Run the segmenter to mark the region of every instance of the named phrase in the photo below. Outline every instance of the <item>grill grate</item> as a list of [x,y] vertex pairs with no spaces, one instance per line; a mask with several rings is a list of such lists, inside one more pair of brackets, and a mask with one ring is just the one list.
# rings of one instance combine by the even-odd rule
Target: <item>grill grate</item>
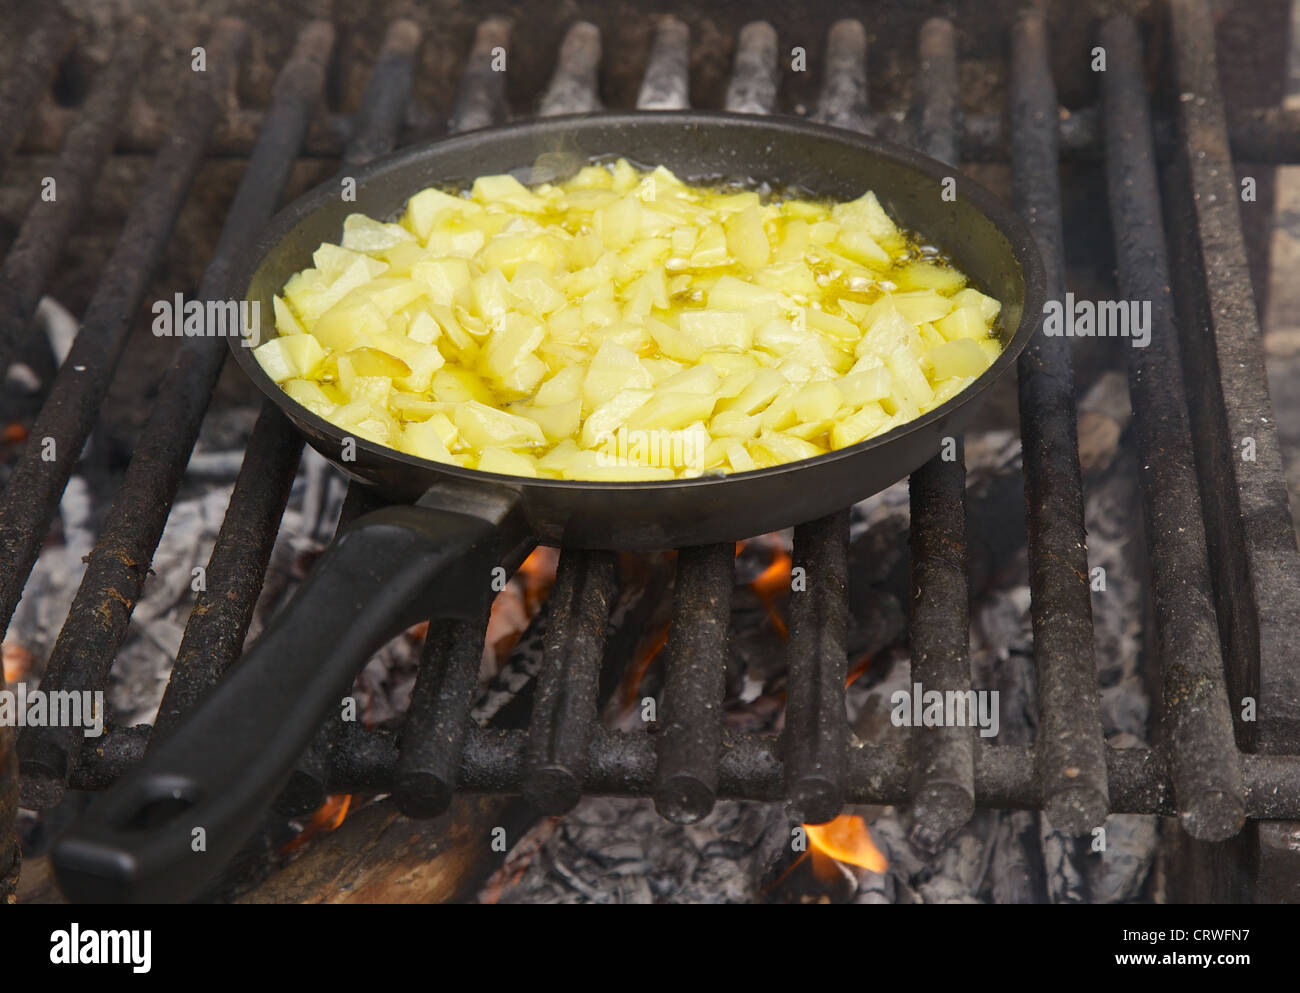
[[[798,820],[825,821],[847,803],[912,803],[915,841],[934,847],[982,806],[1044,810],[1057,829],[1082,835],[1112,812],[1179,815],[1189,835],[1207,842],[1234,837],[1243,819],[1300,820],[1300,668],[1292,633],[1300,616],[1300,569],[1268,400],[1235,197],[1232,150],[1263,160],[1300,158],[1291,111],[1266,111],[1225,119],[1206,0],[1173,0],[1170,11],[1179,111],[1172,129],[1152,121],[1143,84],[1137,23],[1123,16],[1106,22],[1101,37],[1110,58],[1101,107],[1059,120],[1042,18],[1029,15],[1010,30],[1010,116],[960,114],[955,26],[936,17],[919,34],[918,113],[903,121],[868,107],[865,30],[854,20],[832,27],[817,120],[905,140],[947,162],[1010,158],[1016,199],[1047,261],[1050,298],[1062,298],[1065,281],[1058,159],[1105,155],[1123,293],[1153,303],[1152,347],[1129,352],[1164,697],[1164,740],[1156,748],[1107,748],[1099,716],[1071,363],[1065,340],[1038,336],[1018,363],[1039,723],[1034,747],[984,744],[970,728],[916,729],[907,747],[854,743],[844,712],[849,511],[796,527],[793,556],[811,584],[790,606],[786,728],[780,737],[725,733],[722,677],[735,549],[725,544],[680,552],[659,733],[610,731],[598,723],[597,702],[609,608],[618,589],[613,555],[569,550],[560,558],[536,699],[527,730],[481,730],[468,716],[487,619],[433,623],[401,734],[330,721],[302,760],[281,807],[309,811],[329,792],[393,792],[405,814],[428,817],[444,810],[455,790],[523,794],[548,813],[565,812],[585,794],[652,795],[663,816],[685,824],[705,815],[718,797],[784,802]],[[274,210],[298,154],[342,156],[344,172],[399,145],[421,37],[415,23],[391,24],[356,118],[310,129],[335,40],[332,26],[315,21],[303,29],[265,113],[238,109],[231,95],[248,29],[239,21],[220,21],[208,44],[210,72],[194,76],[167,141],[120,119],[148,39],[141,25],[131,27],[77,118],[38,129],[59,138],[60,214],[31,214],[0,271],[0,357],[11,354],[111,145],[160,151],[106,268],[73,347],[0,501],[0,610],[8,623],[122,352],[126,334],[204,154],[252,154],[199,292],[207,300]],[[104,689],[226,354],[218,337],[180,344],[49,662],[43,689]],[[268,404],[259,416],[158,716],[156,734],[168,733],[239,656],[303,446],[299,434]],[[911,476],[913,678],[933,689],[970,688],[965,474],[959,458],[933,461]],[[30,728],[17,744],[25,805],[48,808],[68,789],[104,789],[144,754],[150,730],[113,727],[87,748],[78,729]],[[505,76],[490,65],[510,26],[496,18],[479,24],[450,119],[453,132],[505,119]],[[594,24],[577,23],[566,34],[540,114],[597,111],[601,37]],[[779,77],[777,32],[758,21],[740,32],[726,109],[753,114],[774,113]],[[637,103],[640,109],[687,108],[690,41],[687,25],[669,16],[660,22]],[[0,88],[0,132],[17,135],[68,34],[53,7],[22,62]],[[1174,237],[1166,258],[1156,151],[1172,161],[1164,179]],[[1257,696],[1262,721],[1233,728],[1231,700]],[[12,830],[16,777],[8,771],[0,795],[0,833]],[[352,487],[340,524],[365,511],[369,496]],[[44,462],[36,438],[56,438],[58,458]],[[1244,438],[1255,439],[1256,461],[1239,458]],[[0,742],[12,771],[11,731]]]

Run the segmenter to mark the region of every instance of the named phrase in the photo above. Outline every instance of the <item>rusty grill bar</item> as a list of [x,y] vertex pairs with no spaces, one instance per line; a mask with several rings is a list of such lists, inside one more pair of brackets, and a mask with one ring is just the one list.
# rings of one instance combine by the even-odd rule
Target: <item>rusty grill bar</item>
[[[487,618],[431,624],[405,725],[396,733],[332,721],[300,762],[290,809],[305,809],[327,792],[393,792],[404,813],[427,818],[445,810],[455,790],[522,794],[547,813],[564,813],[584,794],[652,795],[665,818],[690,824],[724,797],[783,802],[794,820],[826,821],[846,803],[911,803],[916,841],[932,847],[967,822],[976,806],[1043,810],[1057,829],[1083,835],[1112,812],[1178,815],[1189,835],[1206,842],[1233,838],[1246,820],[1300,820],[1300,672],[1292,633],[1300,613],[1300,572],[1269,409],[1234,191],[1233,153],[1264,161],[1300,159],[1293,112],[1255,111],[1227,121],[1214,67],[1213,34],[1204,0],[1174,0],[1169,12],[1180,105],[1174,128],[1152,120],[1140,71],[1142,48],[1134,21],[1114,18],[1100,32],[1111,61],[1100,106],[1059,120],[1042,18],[1031,14],[1009,28],[1010,114],[960,114],[955,25],[934,18],[919,33],[918,112],[901,121],[868,106],[866,31],[853,19],[831,27],[817,120],[905,141],[948,163],[1010,159],[1016,200],[1046,258],[1051,299],[1066,287],[1058,160],[1105,157],[1122,290],[1153,303],[1152,347],[1131,352],[1130,370],[1164,695],[1164,739],[1153,748],[1108,748],[1099,717],[1071,364],[1065,341],[1038,336],[1018,363],[1039,727],[1033,747],[987,745],[968,728],[918,728],[907,745],[864,745],[851,738],[844,711],[849,511],[796,527],[793,556],[809,587],[790,604],[786,728],[780,736],[725,732],[723,666],[734,576],[731,545],[680,551],[658,733],[609,731],[596,713],[609,609],[619,589],[614,555],[566,550],[551,597],[542,669],[528,728],[481,730],[469,714]],[[110,148],[160,151],[0,503],[0,611],[8,623],[120,358],[127,330],[204,154],[252,154],[199,292],[205,300],[275,209],[298,155],[340,156],[345,170],[400,145],[421,37],[414,21],[390,24],[358,115],[314,115],[335,41],[329,23],[305,25],[264,111],[235,107],[232,96],[248,26],[222,20],[208,43],[211,72],[195,76],[166,139],[124,111],[147,39],[143,27],[130,26],[83,109],[38,114],[24,149],[60,148],[61,221],[33,211],[0,270],[0,354],[11,354]],[[127,627],[225,357],[225,341],[199,338],[180,344],[48,665],[43,689],[103,689]],[[239,656],[303,446],[299,435],[269,406],[259,417],[152,733],[167,734]],[[953,461],[937,459],[911,477],[913,678],[935,689],[971,687],[964,473],[960,445]],[[105,789],[149,747],[150,727],[112,728],[89,746],[68,729],[0,730],[0,835],[12,832],[19,757],[24,805],[47,809],[69,789]],[[486,126],[506,117],[505,76],[491,62],[511,34],[507,20],[479,24],[447,126],[453,132]],[[582,21],[568,29],[538,113],[549,115],[599,110],[600,29]],[[52,7],[32,39],[29,57],[0,80],[0,120],[10,152],[68,37],[62,16]],[[781,74],[778,34],[767,22],[741,28],[725,107],[746,114],[774,113]],[[668,16],[659,20],[636,106],[646,110],[689,107],[690,29]],[[1270,723],[1234,729],[1229,701],[1249,692],[1271,702]],[[1157,162],[1172,158],[1166,178],[1178,309],[1170,291]],[[1245,472],[1237,455],[1244,437],[1256,440],[1260,461]],[[342,520],[361,512],[368,497],[353,487]],[[58,458],[42,461],[37,438],[58,438]]]

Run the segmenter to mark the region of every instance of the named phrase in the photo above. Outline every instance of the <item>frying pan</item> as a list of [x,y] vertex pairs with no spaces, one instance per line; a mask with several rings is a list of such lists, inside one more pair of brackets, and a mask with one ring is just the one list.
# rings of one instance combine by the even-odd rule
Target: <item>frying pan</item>
[[[77,900],[175,900],[193,896],[253,832],[317,729],[347,693],[360,666],[389,638],[429,615],[471,617],[484,608],[494,568],[519,561],[535,543],[635,551],[732,541],[821,517],[898,481],[937,453],[945,436],[960,432],[990,385],[1011,366],[1040,321],[1044,299],[1044,270],[1030,233],[1011,209],[948,165],[879,140],[798,120],[691,111],[557,117],[492,128],[413,147],[354,170],[356,201],[344,201],[337,179],[314,189],[275,217],[224,297],[248,299],[269,316],[271,298],[324,241],[337,241],[348,213],[394,217],[413,193],[428,186],[466,183],[479,175],[511,171],[525,183],[561,179],[595,157],[619,155],[644,164],[662,164],[690,181],[754,177],[834,200],[851,200],[871,188],[894,218],[945,251],[979,288],[1001,301],[1002,353],[967,390],[924,415],[877,438],[808,460],[732,475],[681,480],[605,483],[512,477],[448,466],[355,438],[355,457],[344,461],[346,432],[295,403],[264,373],[248,349],[231,340],[237,363],[321,453],[354,479],[401,503],[362,516],[341,531],[300,590],[246,655],[172,734],[154,745],[131,773],[95,800],[53,851],[63,893]],[[955,198],[943,196],[947,178],[955,180]],[[262,320],[262,340],[276,332]]]

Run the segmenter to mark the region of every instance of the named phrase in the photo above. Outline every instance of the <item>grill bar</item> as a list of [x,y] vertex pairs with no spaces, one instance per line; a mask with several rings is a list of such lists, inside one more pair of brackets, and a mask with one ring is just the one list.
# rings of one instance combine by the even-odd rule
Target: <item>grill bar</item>
[[1178,121],[1186,152],[1176,162],[1183,183],[1172,214],[1186,236],[1177,241],[1190,252],[1189,271],[1209,273],[1210,279],[1178,297],[1197,302],[1183,318],[1183,357],[1191,404],[1192,435],[1204,479],[1215,482],[1202,487],[1211,557],[1221,577],[1217,593],[1233,700],[1249,695],[1259,700],[1258,720],[1238,725],[1249,745],[1265,751],[1300,751],[1300,590],[1296,582],[1300,566],[1276,426],[1273,422],[1259,326],[1240,220],[1241,189],[1229,150],[1209,15],[1202,3],[1176,3],[1173,7],[1175,70],[1179,90]]
[[395,797],[403,813],[413,817],[432,817],[446,810],[455,790],[465,739],[471,724],[469,715],[481,665],[487,622],[486,613],[480,621],[445,620],[432,622],[400,739],[400,752]]
[[412,20],[400,19],[391,23],[363,97],[357,129],[349,140],[344,152],[342,168],[346,170],[351,167],[362,165],[391,151],[396,145],[413,82],[415,59],[421,40],[421,30]]
[[[224,356],[225,342],[217,338],[191,338],[180,348],[177,363],[164,380],[159,397],[128,468],[123,487],[110,510],[67,619],[52,652],[41,686],[43,691],[103,689],[115,653],[125,638],[131,611],[138,598],[201,418]],[[82,736],[79,727],[31,727],[19,738],[18,751],[24,778],[24,803],[39,810],[61,798],[70,758],[77,754]],[[196,75],[193,110],[195,141],[200,143],[220,114],[221,98],[228,92],[248,37],[243,21],[221,20],[208,46],[209,64],[208,79]],[[218,259],[231,259],[246,248],[256,231],[226,224],[215,254]],[[173,373],[195,369],[192,359],[204,347],[218,357],[207,376],[196,383]],[[205,300],[210,289],[209,271],[204,280]]]
[[45,188],[35,192],[32,203],[0,270],[0,371],[8,367],[24,339],[42,291],[74,226],[84,217],[86,203],[110,153],[114,138],[137,78],[148,39],[140,23],[133,20],[117,44],[110,61],[67,135],[48,179],[54,182],[52,201],[45,199]]
[[1128,299],[1151,303],[1152,321],[1150,347],[1129,349],[1130,391],[1134,407],[1151,570],[1150,580],[1160,654],[1164,713],[1162,725],[1172,747],[1174,787],[1182,824],[1195,839],[1220,841],[1238,833],[1244,814],[1240,760],[1233,734],[1202,519],[1171,296],[1148,107],[1141,68],[1141,48],[1135,23],[1127,17],[1114,17],[1103,24],[1100,38],[1109,58],[1102,82],[1107,122],[1107,175],[1121,290]]
[[[8,624],[55,515],[60,498],[96,420],[136,312],[203,157],[205,140],[221,104],[217,92],[199,75],[177,115],[179,121],[171,142],[160,152],[127,219],[83,318],[83,327],[56,376],[42,410],[30,432],[29,446],[16,466],[0,501],[0,557],[8,566],[0,577],[0,627]],[[44,438],[55,439],[54,459],[45,461]]]
[[787,690],[785,727],[780,748],[785,760],[784,795],[792,820],[819,823],[831,820],[840,812],[845,800],[845,747],[849,734],[844,698],[847,660],[849,509],[795,528],[793,564],[807,579],[807,590],[791,592],[787,652]]
[[732,75],[726,92],[725,105],[727,110],[740,113],[769,114],[775,110],[779,76],[778,61],[778,38],[775,29],[769,23],[758,21],[744,25],[739,35]]
[[[162,737],[239,655],[271,547],[265,536],[274,534],[280,516],[263,512],[244,515],[237,522],[227,518],[207,568],[206,589],[200,593],[190,618],[156,719],[155,734]],[[244,230],[257,230],[269,219],[287,178],[311,115],[323,87],[326,64],[333,45],[334,29],[327,22],[315,22],[302,31],[291,57],[277,79],[266,129],[233,202],[228,222]],[[244,462],[271,460],[297,437],[282,435],[278,438],[263,437],[252,440]],[[282,508],[289,492],[272,477],[261,474],[250,481],[241,476],[235,491],[250,485],[272,491],[270,506]],[[246,563],[230,547],[251,552],[254,561]],[[244,502],[236,494],[231,502]]]
[[[598,729],[590,741],[584,795],[645,796],[653,790],[656,757],[652,738],[642,732],[621,732]],[[369,731],[355,724],[344,724],[337,747],[331,751],[328,790],[333,793],[388,793],[396,788],[398,761],[397,738],[389,731]],[[1113,813],[1177,815],[1165,759],[1160,749],[1106,747],[1106,761]],[[980,808],[1041,809],[1043,799],[1035,774],[1035,748],[981,743],[975,747],[975,794]],[[458,774],[458,789],[478,793],[519,793],[523,782],[527,731],[470,729]],[[718,798],[779,802],[783,796],[784,770],[772,737],[759,734],[727,736],[719,769]],[[908,748],[894,745],[850,746],[846,748],[846,802],[853,804],[905,804],[913,801]],[[1242,755],[1245,809],[1251,819],[1300,819],[1300,761],[1292,756]],[[84,750],[70,781],[74,789],[103,790],[123,775],[142,757],[148,727],[111,729]]]
[[41,95],[55,75],[60,62],[73,43],[67,17],[59,4],[50,4],[43,7],[38,21],[31,32],[16,48],[17,64],[11,67],[0,84],[0,171],[4,168],[9,158],[23,137],[32,114],[39,102]]
[[825,74],[815,119],[822,123],[870,134],[867,68],[867,35],[862,25],[857,19],[845,19],[834,23],[828,35]]
[[[965,692],[970,689],[969,632],[964,454],[961,439],[955,439],[952,462],[937,456],[910,476],[912,580],[911,613],[911,680],[926,690]],[[917,727],[912,732],[915,763],[912,814],[912,839],[924,848],[937,848],[946,837],[966,823],[973,812],[973,727]],[[935,18],[923,24],[920,39],[920,131],[926,153],[950,163],[956,153],[955,124],[957,86],[955,36],[951,22]]]
[[599,29],[589,22],[578,22],[569,29],[563,41],[554,75],[540,105],[539,116],[545,117],[571,113],[584,113],[598,111],[602,107],[597,92],[597,82],[601,52],[601,39]]
[[[1075,416],[1074,377],[1067,340],[1038,334],[1019,359],[1020,416],[1027,510],[1034,655],[1038,703],[1037,752],[1039,778],[1048,818],[1057,829],[1077,836],[1102,823],[1109,809],[1104,750],[1093,645],[1092,615],[1081,474]],[[1057,100],[1049,64],[1045,21],[1033,14],[1017,23],[1012,33],[1011,84],[1012,155],[1017,207],[1033,230],[1047,267],[1047,299],[1064,300],[1064,244],[1057,162]]]
[[735,579],[734,569],[735,549],[730,543],[684,549],[678,553],[675,596],[666,652],[667,662],[657,743],[657,762],[654,793],[657,810],[675,823],[693,823],[710,813],[716,798],[718,761],[722,740],[726,678],[727,636]]
[[586,777],[589,745],[598,722],[597,699],[604,648],[604,632],[617,589],[616,558],[609,552],[566,552],[561,555],[554,587],[550,597],[551,615],[544,641],[543,657],[530,724],[522,793],[545,814],[565,813],[578,803]]
[[509,42],[511,23],[505,18],[493,18],[479,24],[476,30],[475,39],[460,81],[457,97],[449,124],[451,132],[461,132],[488,126],[505,118],[506,114],[505,85],[507,72],[494,70],[495,48],[505,50]]
[[680,110],[689,108],[690,33],[688,25],[675,17],[667,14],[659,21],[647,67],[637,99],[637,108],[644,110]]

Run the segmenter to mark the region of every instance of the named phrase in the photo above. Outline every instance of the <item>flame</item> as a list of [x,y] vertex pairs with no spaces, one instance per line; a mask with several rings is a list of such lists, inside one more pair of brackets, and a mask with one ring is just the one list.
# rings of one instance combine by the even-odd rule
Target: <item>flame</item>
[[814,857],[819,853],[836,861],[864,868],[877,873],[884,872],[888,866],[887,860],[875,845],[863,818],[855,815],[839,815],[833,820],[824,824],[804,824]]
[[24,679],[31,669],[34,659],[33,655],[20,645],[11,641],[7,641],[2,644],[3,658],[3,675],[5,684],[12,684]]
[[352,794],[335,794],[328,796],[322,806],[315,811],[310,821],[301,834],[284,846],[284,851],[289,852],[299,848],[315,835],[332,832],[343,823],[351,806]]
[[866,653],[850,667],[846,678],[845,687],[846,689],[870,669],[872,662],[872,658],[870,653]]
[[786,624],[775,605],[775,600],[779,593],[788,591],[790,587],[792,564],[792,558],[783,548],[778,547],[771,562],[765,570],[750,584],[751,588],[763,603],[773,626],[783,638],[787,637],[788,631]]
[[635,707],[637,703],[639,687],[651,665],[665,646],[668,638],[669,630],[665,625],[658,633],[635,664],[629,670],[629,675],[626,680],[625,705],[630,708]]

